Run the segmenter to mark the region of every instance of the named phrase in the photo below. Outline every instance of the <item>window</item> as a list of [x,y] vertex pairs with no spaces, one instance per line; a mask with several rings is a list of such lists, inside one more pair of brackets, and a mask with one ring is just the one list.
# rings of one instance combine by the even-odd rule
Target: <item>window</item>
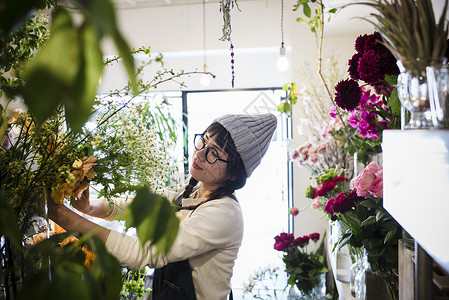
[[[289,120],[277,112],[277,106],[286,93],[280,89],[262,90],[187,92],[182,93],[184,111],[187,122],[187,148],[184,152],[190,162],[193,145],[193,137],[195,133],[200,133],[216,118],[228,113],[239,114],[264,113],[271,112],[278,116],[278,126],[267,153],[261,163],[248,180],[244,188],[236,191],[236,195],[242,208],[245,224],[244,237],[234,269],[232,284],[233,294],[236,299],[244,299],[244,289],[250,277],[254,272],[270,266],[276,266],[280,268],[282,274],[278,280],[276,286],[272,286],[270,281],[266,285],[271,289],[276,287],[278,295],[282,293],[286,285],[286,277],[283,271],[283,263],[279,252],[273,249],[274,237],[283,231],[290,231],[288,212],[290,194],[289,189],[289,166],[287,150],[287,138],[291,131]],[[253,296],[245,295],[249,299]],[[188,171],[189,162],[186,166]],[[179,108],[179,103],[175,106]]]

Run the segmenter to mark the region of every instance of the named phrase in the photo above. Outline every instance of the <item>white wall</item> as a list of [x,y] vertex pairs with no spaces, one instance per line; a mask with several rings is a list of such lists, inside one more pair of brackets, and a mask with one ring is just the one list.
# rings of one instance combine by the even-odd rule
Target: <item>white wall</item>
[[[284,0],[284,38],[291,67],[284,75],[275,68],[281,42],[280,15],[280,0],[240,0],[239,5],[241,11],[234,9],[231,14],[232,22],[232,38],[235,48],[235,88],[271,87],[280,86],[290,81],[298,82],[300,71],[298,66],[307,61],[312,67],[317,59],[317,50],[314,36],[307,26],[296,21],[300,13],[291,11],[296,0]],[[202,5],[197,5],[131,9],[120,10],[118,16],[122,31],[133,47],[150,46],[153,52],[162,52],[165,56],[166,67],[178,70],[203,70],[203,48]],[[323,58],[333,55],[339,59],[341,66],[345,65],[354,52],[354,42],[358,35],[373,32],[372,26],[367,22],[352,18],[356,14],[364,17],[368,12],[367,7],[358,5],[341,10],[331,22],[326,24]],[[206,42],[208,70],[217,76],[208,89],[231,89],[229,42],[220,42],[222,21],[218,1],[208,1],[206,5]],[[324,232],[327,223],[318,212],[309,209],[295,218],[295,233],[301,235],[315,231]],[[310,184],[309,175],[305,170],[294,167],[295,204],[300,209],[309,204],[309,200],[304,197],[305,188]],[[103,79],[103,91],[116,86],[121,77],[107,72]],[[199,84],[200,74],[183,80],[187,85],[188,90],[205,89]],[[296,129],[299,120],[295,119],[296,109],[293,113],[293,144],[298,145],[306,140],[306,136],[299,136]],[[162,90],[179,89],[178,85],[166,84],[157,87]],[[114,50],[107,45],[107,54],[113,54]]]

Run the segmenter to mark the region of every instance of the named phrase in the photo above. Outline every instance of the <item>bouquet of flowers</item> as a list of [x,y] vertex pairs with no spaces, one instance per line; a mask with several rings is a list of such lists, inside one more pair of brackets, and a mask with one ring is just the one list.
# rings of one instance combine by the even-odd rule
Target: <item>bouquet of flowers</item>
[[349,122],[352,127],[357,129],[361,136],[367,138],[372,146],[379,145],[382,139],[382,130],[400,128],[400,109],[401,105],[395,87],[399,70],[396,64],[396,59],[384,45],[384,41],[378,31],[372,34],[359,36],[355,42],[355,48],[356,52],[349,61],[348,72],[351,78],[340,81],[335,87],[335,103],[342,109],[350,113]]
[[389,294],[391,299],[396,299],[398,291],[398,278],[397,274],[398,262],[398,241],[401,236],[401,227],[387,211],[382,206],[383,171],[382,166],[378,166],[376,162],[371,162],[358,176],[351,181],[354,188],[348,192],[341,192],[336,196],[329,199],[323,208],[323,210],[331,219],[340,221],[345,231],[340,237],[334,247],[342,247],[347,244],[355,248],[364,248],[367,253],[367,258],[372,271],[382,276],[386,283]]
[[[286,268],[285,270],[289,277],[288,282],[291,286],[296,285],[298,289],[307,294],[311,292],[313,288],[321,282],[320,275],[328,271],[323,261],[323,251],[324,245],[322,241],[318,247],[317,243],[320,238],[320,233],[313,233],[301,237],[295,238],[293,233],[288,234],[284,232],[275,237],[274,249],[278,251],[284,252],[283,258]],[[314,247],[314,251],[307,252],[307,247],[312,240]]]
[[337,195],[338,193],[343,192],[347,189],[348,180],[344,175],[344,170],[336,168],[331,168],[326,170],[325,170],[315,177],[316,185],[318,186],[314,187],[311,185],[308,186],[305,193],[306,197],[314,200],[310,206],[315,209],[323,210],[325,206],[329,199]]

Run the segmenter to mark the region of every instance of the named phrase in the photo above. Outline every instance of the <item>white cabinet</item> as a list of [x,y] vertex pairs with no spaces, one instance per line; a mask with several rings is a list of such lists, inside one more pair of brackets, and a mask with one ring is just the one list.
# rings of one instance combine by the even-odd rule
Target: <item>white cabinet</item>
[[415,239],[419,244],[445,271],[449,273],[449,130],[384,130],[383,135],[383,144],[384,196],[384,206],[389,212]]

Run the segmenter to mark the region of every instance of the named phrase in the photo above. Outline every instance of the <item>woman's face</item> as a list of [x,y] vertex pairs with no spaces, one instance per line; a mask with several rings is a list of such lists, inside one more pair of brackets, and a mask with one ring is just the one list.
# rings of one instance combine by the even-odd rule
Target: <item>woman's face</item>
[[[192,163],[190,170],[191,175],[197,180],[201,182],[204,187],[211,191],[212,191],[225,184],[229,177],[227,170],[227,162],[221,161],[228,159],[228,155],[223,149],[218,146],[213,137],[210,136],[208,132],[205,132],[202,140],[200,136],[195,139],[196,143],[193,155]],[[206,158],[206,152],[208,152],[208,161]],[[211,164],[212,161],[216,161],[212,164]],[[216,160],[218,157],[220,160]]]

